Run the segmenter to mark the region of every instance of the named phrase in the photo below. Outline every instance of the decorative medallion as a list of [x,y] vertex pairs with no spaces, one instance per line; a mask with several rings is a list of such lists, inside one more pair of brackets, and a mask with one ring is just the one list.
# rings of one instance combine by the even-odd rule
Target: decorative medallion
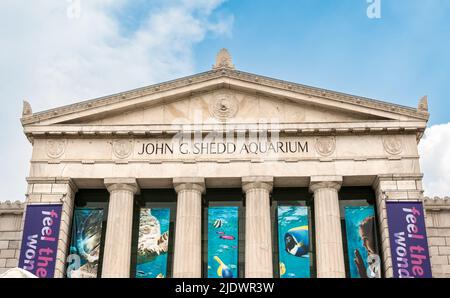
[[225,121],[230,118],[233,118],[237,114],[238,108],[238,101],[233,95],[229,94],[219,94],[212,100],[209,107],[211,115],[221,121]]
[[335,150],[336,144],[335,137],[319,137],[321,138],[316,138],[315,146],[316,152],[322,156],[328,156],[332,154]]
[[402,147],[403,147],[401,139],[396,136],[387,136],[383,137],[383,145],[386,152],[392,155],[397,155],[401,153],[403,149]]
[[132,140],[114,140],[112,144],[113,148],[113,152],[116,157],[120,159],[124,159],[130,156],[132,152],[133,147],[133,143]]
[[47,151],[47,155],[51,158],[55,159],[60,157],[64,154],[66,146],[66,141],[65,139],[59,140],[61,139],[55,140],[57,139],[53,139],[51,140],[47,140],[46,147]]

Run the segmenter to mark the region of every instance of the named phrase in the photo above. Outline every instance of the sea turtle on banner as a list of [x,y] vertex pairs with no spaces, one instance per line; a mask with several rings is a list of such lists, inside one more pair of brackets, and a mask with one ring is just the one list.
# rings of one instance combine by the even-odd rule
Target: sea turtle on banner
[[157,218],[151,215],[151,209],[142,209],[140,213],[139,239],[138,246],[138,263],[148,262],[160,255],[168,252],[169,232],[167,231],[161,234],[161,229],[160,224]]

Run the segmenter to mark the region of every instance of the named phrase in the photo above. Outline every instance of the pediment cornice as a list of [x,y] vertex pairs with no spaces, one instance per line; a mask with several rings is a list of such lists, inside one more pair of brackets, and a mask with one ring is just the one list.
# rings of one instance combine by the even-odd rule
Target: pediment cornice
[[244,72],[228,68],[218,68],[210,71],[178,79],[133,90],[65,106],[41,112],[24,114],[21,120],[23,126],[35,124],[68,115],[71,115],[112,105],[126,102],[138,98],[151,95],[156,96],[165,92],[190,87],[194,89],[198,86],[210,81],[221,82],[228,85],[230,79],[275,90],[300,94],[304,96],[319,98],[330,100],[340,104],[347,104],[408,117],[420,121],[427,121],[430,114],[426,111],[382,101],[328,90],[262,76]]
[[186,125],[184,124],[138,125],[50,125],[46,126],[36,125],[27,126],[24,131],[28,138],[32,139],[37,138],[60,138],[83,137],[87,138],[110,137],[158,137],[164,135],[173,135],[181,133],[191,134],[201,132],[202,134],[217,133],[222,133],[247,134],[255,131],[281,134],[286,135],[360,135],[415,134],[420,138],[426,127],[426,122],[420,121],[402,122],[380,121],[362,122],[326,123],[281,123],[273,127],[266,124],[251,123],[217,124]]

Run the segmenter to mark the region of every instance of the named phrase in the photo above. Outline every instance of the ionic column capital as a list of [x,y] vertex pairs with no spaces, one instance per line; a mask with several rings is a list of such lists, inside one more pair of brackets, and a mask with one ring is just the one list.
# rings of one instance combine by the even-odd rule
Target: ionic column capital
[[178,193],[181,191],[187,190],[201,192],[199,193],[204,193],[206,189],[205,186],[205,179],[200,177],[183,177],[181,178],[175,178],[173,179],[173,183],[176,193]]
[[310,184],[309,188],[310,192],[315,192],[316,190],[323,189],[333,189],[337,191],[340,189],[342,184],[343,180],[342,176],[312,176],[310,180]]
[[140,189],[138,184],[135,178],[106,178],[105,180],[104,178],[104,183],[109,193],[111,193],[115,191],[119,191],[123,190],[133,192],[131,193],[135,194],[139,193]]
[[270,176],[249,176],[247,177],[242,177],[242,187],[244,192],[247,192],[254,189],[263,189],[269,192],[271,192],[273,188],[273,182],[274,178]]

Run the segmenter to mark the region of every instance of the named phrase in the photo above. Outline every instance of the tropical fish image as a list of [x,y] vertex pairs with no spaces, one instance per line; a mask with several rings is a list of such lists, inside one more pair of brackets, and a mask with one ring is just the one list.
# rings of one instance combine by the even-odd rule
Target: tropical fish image
[[222,227],[223,223],[222,219],[218,219],[214,222],[213,226],[217,229],[221,227]]
[[284,263],[282,262],[280,262],[279,265],[280,277],[284,275],[286,272],[286,267]]
[[298,227],[292,228],[286,233],[284,238],[285,240],[285,248],[288,253],[295,256],[300,257],[308,254],[309,250],[309,233],[308,226],[300,226]]
[[226,206],[222,207],[208,207],[208,246],[207,250],[208,258],[208,278],[235,278],[239,276],[238,265],[238,255],[239,219],[238,221],[239,211],[238,207],[232,206]]
[[235,240],[235,237],[231,235],[221,235],[220,238],[226,240]]
[[311,277],[311,271],[309,253],[309,248],[310,244],[309,239],[309,227],[308,207],[295,205],[293,206],[278,206],[277,210],[278,224],[278,231],[279,275],[280,278],[307,278]]
[[214,256],[214,260],[216,260],[219,264],[219,266],[217,270],[217,276],[223,278],[233,278],[233,274],[230,268],[222,262],[222,261],[218,256]]

